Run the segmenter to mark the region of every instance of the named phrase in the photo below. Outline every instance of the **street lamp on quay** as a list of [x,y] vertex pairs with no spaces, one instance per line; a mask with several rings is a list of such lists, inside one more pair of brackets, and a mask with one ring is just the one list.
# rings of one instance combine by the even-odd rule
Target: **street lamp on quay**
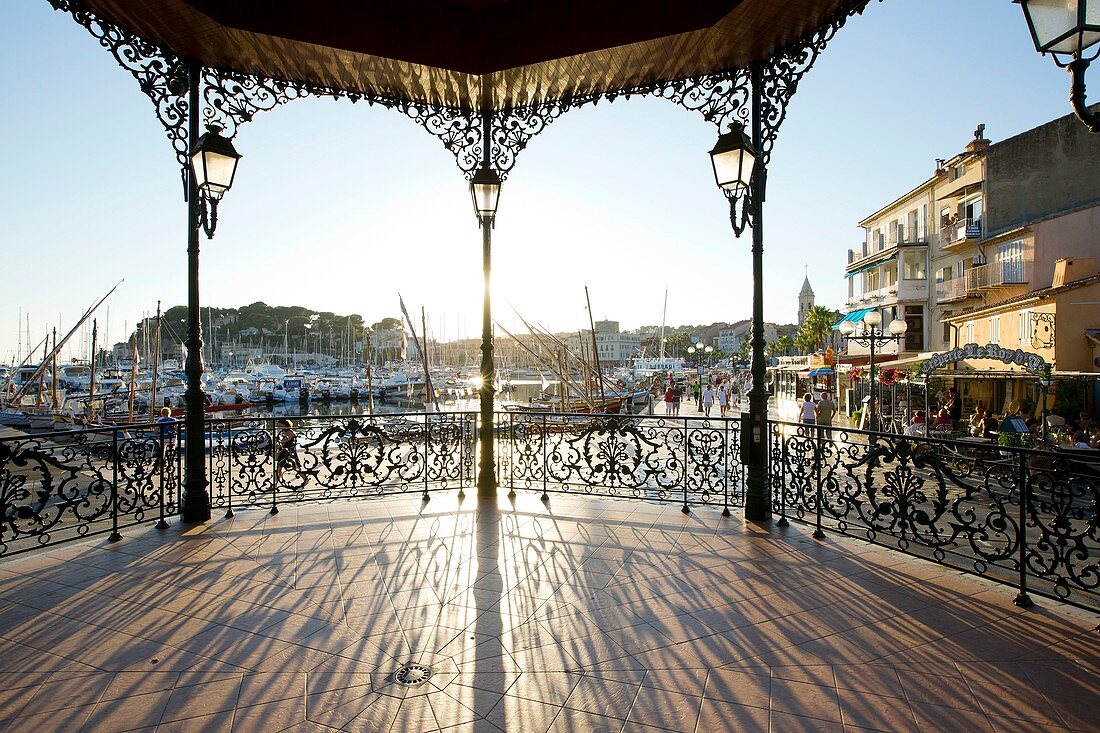
[[1070,103],[1076,115],[1091,133],[1100,132],[1100,117],[1090,112],[1087,105],[1084,75],[1091,62],[1100,56],[1100,48],[1088,58],[1083,54],[1086,50],[1100,42],[1100,0],[1015,0],[1021,5],[1030,32],[1037,51],[1045,56],[1049,52],[1057,66],[1067,69],[1071,76]]
[[[201,387],[203,370],[201,316],[199,290],[199,230],[204,231],[209,239],[213,237],[217,224],[217,208],[222,196],[231,188],[240,156],[234,148],[231,141],[221,135],[221,128],[212,126],[200,137],[198,115],[192,114],[189,120],[188,136],[194,143],[189,153],[190,163],[187,170],[188,236],[188,316],[185,411],[185,459],[186,473],[181,503],[182,522],[189,523],[208,521],[210,517],[210,498],[206,483],[204,432],[204,395]],[[199,75],[197,65],[190,65],[188,72],[189,110],[199,110]]]
[[502,182],[498,173],[489,166],[486,158],[470,180],[469,187],[473,205],[482,232],[483,246],[483,319],[480,374],[481,382],[479,389],[481,429],[479,435],[479,470],[477,480],[478,496],[496,497],[497,482],[495,471],[493,420],[494,400],[494,367],[491,316],[490,282],[491,270],[491,232],[495,224],[495,218]]
[[767,472],[767,409],[768,397],[765,386],[766,374],[763,331],[763,215],[763,201],[765,193],[765,169],[758,161],[762,140],[762,123],[761,119],[763,72],[759,63],[750,66],[753,110],[751,140],[741,123],[734,122],[729,131],[720,135],[710,154],[716,184],[723,192],[730,204],[730,222],[736,236],[740,237],[751,220],[752,226],[752,261],[753,287],[751,361],[752,388],[748,392],[749,411],[742,423],[742,439],[747,466],[745,516],[752,521],[767,521],[772,517]]
[[687,353],[693,356],[699,354],[700,358],[696,363],[696,367],[699,389],[697,397],[698,409],[702,412],[703,399],[702,395],[703,389],[704,363],[702,357],[710,355],[714,350],[712,346],[706,346],[699,343],[690,346],[686,349]]
[[868,430],[876,430],[875,413],[875,360],[876,346],[890,342],[900,342],[908,328],[904,320],[896,319],[892,320],[888,326],[889,334],[884,333],[880,327],[882,319],[881,314],[877,311],[871,311],[864,317],[863,322],[867,327],[865,333],[859,336],[854,335],[856,330],[856,324],[850,321],[843,321],[838,328],[846,342],[852,342],[869,348],[869,375],[871,390],[867,410],[868,422]]

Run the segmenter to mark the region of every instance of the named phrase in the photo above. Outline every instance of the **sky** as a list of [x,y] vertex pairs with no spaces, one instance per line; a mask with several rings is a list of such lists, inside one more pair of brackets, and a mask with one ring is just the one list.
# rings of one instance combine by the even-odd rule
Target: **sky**
[[[798,87],[773,150],[764,215],[764,315],[767,322],[793,322],[806,267],[819,305],[844,309],[846,251],[863,241],[857,221],[927,179],[936,160],[961,151],[980,122],[994,143],[1069,113],[1067,74],[1034,51],[1019,6],[1007,0],[873,0],[862,16],[849,19]],[[42,0],[4,0],[0,5],[0,215],[0,363],[11,363],[29,315],[31,340],[36,342],[54,326],[66,332],[85,309],[121,279],[125,280],[98,315],[102,338],[117,342],[161,301],[165,308],[186,302],[186,211],[174,152],[138,85],[84,29]],[[412,310],[426,307],[434,337],[476,337],[480,332],[481,240],[464,177],[440,142],[398,112],[327,99],[292,101],[242,127],[234,142],[242,157],[233,187],[221,204],[216,238],[201,241],[201,300],[204,306],[236,307],[257,301],[363,315],[368,323],[399,314],[398,291]],[[752,308],[750,233],[737,240],[729,227],[727,202],[714,184],[708,155],[718,131],[698,115],[661,100],[634,99],[571,110],[530,141],[503,187],[493,239],[493,315],[511,331],[517,320],[512,309],[553,330],[572,331],[588,325],[583,288],[589,286],[595,319],[618,320],[624,329],[660,323],[666,288],[668,325],[748,319]],[[72,343],[72,355],[88,347],[86,328]]]

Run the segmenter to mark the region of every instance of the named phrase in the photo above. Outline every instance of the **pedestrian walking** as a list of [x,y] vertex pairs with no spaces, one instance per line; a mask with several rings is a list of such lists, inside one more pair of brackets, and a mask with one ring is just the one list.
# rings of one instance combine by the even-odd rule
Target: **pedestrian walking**
[[815,420],[817,425],[831,426],[834,417],[836,413],[836,404],[832,400],[828,392],[822,392],[821,397],[815,409]]
[[275,478],[276,482],[280,481],[283,470],[287,468],[295,469],[300,479],[304,481],[308,478],[303,470],[300,458],[297,449],[297,436],[293,428],[293,423],[287,419],[281,419],[276,422],[276,426],[279,430],[276,436],[276,461]]
[[708,384],[702,393],[702,403],[705,416],[710,417],[710,411],[713,405],[715,396],[711,386]]
[[672,386],[673,400],[673,415],[678,416],[680,411],[683,392],[682,386],[677,385]]
[[800,421],[804,424],[811,425],[815,424],[816,416],[816,409],[817,405],[813,402],[813,398],[811,393],[804,393],[804,401],[800,407]]
[[717,393],[717,398],[721,416],[725,418],[729,400],[729,395],[725,383],[722,383],[719,387]]

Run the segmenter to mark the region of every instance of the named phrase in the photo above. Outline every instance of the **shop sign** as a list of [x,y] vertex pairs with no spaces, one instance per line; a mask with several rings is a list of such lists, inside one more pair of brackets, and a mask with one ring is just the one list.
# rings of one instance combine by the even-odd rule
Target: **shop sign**
[[934,354],[920,364],[920,372],[927,375],[950,364],[967,359],[985,359],[998,360],[1006,364],[1014,364],[1024,367],[1027,371],[1037,373],[1048,369],[1046,361],[1040,355],[1024,351],[1020,349],[1008,349],[992,343],[982,346],[975,343],[970,343],[946,352]]

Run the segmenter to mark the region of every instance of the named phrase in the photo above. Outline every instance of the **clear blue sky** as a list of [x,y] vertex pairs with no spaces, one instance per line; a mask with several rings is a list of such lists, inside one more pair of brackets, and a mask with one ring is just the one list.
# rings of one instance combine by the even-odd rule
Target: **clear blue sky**
[[[1001,140],[1068,113],[1068,76],[1034,51],[1018,6],[1007,0],[885,0],[848,22],[801,84],[774,150],[765,215],[765,319],[792,322],[806,263],[819,305],[843,307],[845,252],[862,240],[857,221],[929,176],[935,159],[959,152],[982,121],[991,140]],[[244,126],[235,143],[243,156],[235,185],[223,202],[217,238],[202,245],[202,297],[204,305],[238,306],[259,300],[363,315],[370,321],[397,313],[398,290],[412,309],[425,304],[438,336],[476,335],[480,330],[480,239],[464,180],[441,143],[396,112],[321,99],[293,102]],[[16,347],[18,312],[29,313],[35,341],[56,323],[66,330],[80,312],[122,277],[127,280],[110,301],[109,340],[116,341],[160,300],[167,306],[186,302],[185,208],[173,152],[138,86],[83,29],[43,0],[7,0],[0,4],[0,138],[3,142],[0,362],[8,362]],[[726,202],[714,186],[707,153],[717,133],[698,116],[661,101],[640,99],[571,111],[530,142],[504,188],[494,238],[494,295],[497,316],[512,325],[511,305],[555,330],[575,330],[586,323],[583,286],[590,286],[596,318],[618,319],[625,329],[659,322],[666,284],[669,324],[740,320],[751,313],[751,264],[748,236],[735,241],[728,224]]]

